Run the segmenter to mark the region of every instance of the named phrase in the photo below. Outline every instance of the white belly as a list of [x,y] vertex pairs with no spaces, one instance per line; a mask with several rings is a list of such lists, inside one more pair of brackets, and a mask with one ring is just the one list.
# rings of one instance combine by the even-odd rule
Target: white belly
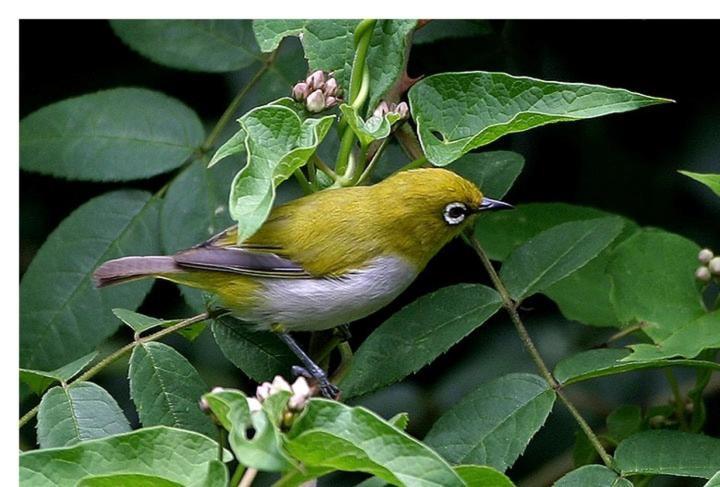
[[263,279],[262,283],[265,287],[262,296],[263,301],[260,306],[250,312],[246,311],[238,316],[242,320],[258,324],[261,328],[267,328],[275,324],[282,324],[289,330],[313,331],[327,329],[363,318],[387,305],[409,286],[417,275],[417,270],[403,259],[392,257],[382,257],[372,260],[370,265],[361,270],[355,271],[342,278],[310,279]]

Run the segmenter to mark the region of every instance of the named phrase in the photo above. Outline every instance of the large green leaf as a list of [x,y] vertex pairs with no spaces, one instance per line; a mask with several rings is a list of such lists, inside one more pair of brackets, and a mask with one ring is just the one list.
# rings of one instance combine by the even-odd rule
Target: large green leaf
[[476,184],[486,196],[493,198],[501,198],[507,193],[522,170],[524,163],[523,155],[509,151],[490,151],[481,153],[470,153],[455,162],[448,168]]
[[413,44],[427,44],[435,42],[439,40],[459,38],[468,38],[481,36],[493,33],[493,28],[488,20],[476,20],[460,19],[456,20],[444,19],[439,19],[431,21],[416,31],[413,37]]
[[387,422],[372,412],[361,407],[350,407],[337,402],[320,399],[314,399],[309,402],[303,415],[298,418],[287,435],[286,449],[294,457],[309,467],[331,467],[338,470],[367,472],[395,485],[412,486],[429,486],[433,485],[454,486],[465,485],[460,478],[440,456],[426,446]]
[[501,299],[497,292],[485,286],[476,284],[459,284],[433,292],[404,307],[381,325],[366,339],[355,353],[351,370],[340,385],[347,398],[370,392],[397,381],[425,366],[491,317],[501,307]]
[[285,407],[290,396],[289,392],[277,392],[263,402],[262,410],[251,412],[248,405],[247,398],[241,391],[229,389],[209,393],[203,396],[218,421],[228,432],[228,440],[237,459],[243,465],[261,470],[274,471],[284,471],[293,468],[293,462],[282,448],[283,439],[279,427]]
[[53,387],[43,397],[39,407],[37,431],[38,439],[41,448],[49,448],[67,446],[86,440],[100,438],[130,431],[130,426],[118,404],[109,393],[99,386],[90,382],[78,382],[68,387],[62,386]]
[[129,366],[130,394],[136,406],[140,421],[146,427],[160,425],[170,426],[198,432],[212,437],[215,433],[210,420],[198,407],[198,401],[208,388],[196,370],[184,357],[171,347],[157,342],[140,343],[134,348]]
[[144,56],[160,64],[176,68],[208,72],[219,72],[234,71],[245,67],[259,59],[259,52],[249,20],[183,20],[156,20],[110,20],[111,25],[115,33],[130,47]]
[[720,470],[714,475],[713,475],[703,487],[720,487]]
[[624,359],[628,361],[647,360],[654,360],[678,356],[688,358],[694,358],[706,349],[720,348],[720,309],[713,312],[707,313],[677,329],[669,336],[656,345],[646,344],[630,345],[634,352]]
[[720,196],[720,174],[715,174],[709,173],[705,174],[686,171],[680,171],[680,173],[697,181],[703,184],[713,191],[716,195]]
[[134,308],[138,307],[153,284],[149,280],[99,290],[94,287],[91,278],[93,271],[106,260],[129,255],[153,255],[161,252],[158,234],[159,200],[142,191],[115,191],[90,200],[68,216],[48,238],[31,263],[23,277],[20,287],[20,363],[22,367],[49,370],[59,367],[89,352],[117,329],[119,324],[110,310],[115,307]]
[[596,219],[564,223],[551,228],[535,236],[513,252],[504,263],[499,276],[505,283],[512,297],[519,300],[546,289],[584,265],[599,254],[604,249],[618,236],[624,225],[623,219],[616,217],[608,217]]
[[162,477],[152,475],[128,473],[112,474],[87,477],[75,485],[78,487],[116,487],[121,485],[136,487],[182,487],[182,484],[168,480]]
[[504,474],[488,466],[472,465],[459,465],[454,467],[455,472],[458,474],[468,487],[514,487],[515,484]]
[[252,110],[238,120],[246,135],[245,143],[248,156],[247,164],[233,180],[230,193],[229,212],[232,218],[238,222],[238,242],[242,241],[253,234],[263,223],[270,211],[275,197],[275,187],[292,175],[294,171],[306,163],[329,130],[334,117],[328,116],[322,118],[302,120],[292,109],[279,105],[268,105]]
[[470,72],[437,74],[424,79],[410,89],[409,98],[412,112],[418,126],[418,134],[425,153],[432,163],[439,166],[446,165],[473,149],[490,143],[506,134],[525,131],[541,125],[558,122],[579,120],[638,109],[647,106],[670,101],[662,98],[655,98],[624,90],[595,85],[546,81],[525,77],[517,77],[502,73],[477,72]]
[[42,371],[20,368],[20,381],[28,385],[35,394],[40,395],[51,385],[56,382],[67,382],[88,365],[96,356],[98,352],[93,352],[52,371]]
[[258,382],[270,380],[276,375],[287,377],[297,360],[287,347],[272,333],[264,331],[253,331],[249,325],[226,317],[213,322],[212,332],[219,347],[227,359],[240,369],[252,379]]
[[218,449],[217,443],[202,435],[192,432],[164,427],[153,427],[97,440],[83,442],[71,447],[32,451],[20,455],[20,484],[24,486],[43,487],[57,487],[71,485],[87,477],[131,473],[153,475],[162,474],[163,478],[186,486],[207,487],[224,487],[227,481],[224,466],[217,461]]
[[623,475],[640,474],[650,474],[710,478],[720,469],[720,439],[714,438],[699,434],[695,434],[678,431],[662,430],[640,432],[621,442],[615,452],[615,462]]
[[612,281],[611,299],[618,315],[624,323],[648,322],[643,329],[656,343],[668,338],[674,331],[705,314],[705,310],[698,284],[695,280],[694,273],[697,263],[698,245],[678,235],[653,229],[646,229],[629,238],[616,248],[607,268]]
[[98,181],[120,181],[147,178],[179,167],[192,155],[203,139],[204,131],[200,120],[192,110],[179,101],[158,92],[135,88],[117,88],[64,100],[44,107],[24,118],[20,125],[20,164],[22,169],[64,178]]
[[542,378],[531,374],[510,374],[486,383],[480,386],[447,411],[433,426],[423,441],[454,464],[469,463],[487,465],[502,471],[510,467],[524,450],[532,437],[543,425],[553,406],[555,399],[555,393]]
[[677,366],[720,370],[720,364],[714,362],[701,360],[651,360],[639,362],[628,362],[624,360],[630,356],[630,351],[623,349],[612,349],[608,348],[584,351],[561,360],[554,369],[554,376],[560,383],[566,385],[595,378],[643,369],[672,367]]
[[602,465],[586,465],[568,473],[554,483],[552,487],[632,487],[633,485],[630,481],[621,477],[614,471]]

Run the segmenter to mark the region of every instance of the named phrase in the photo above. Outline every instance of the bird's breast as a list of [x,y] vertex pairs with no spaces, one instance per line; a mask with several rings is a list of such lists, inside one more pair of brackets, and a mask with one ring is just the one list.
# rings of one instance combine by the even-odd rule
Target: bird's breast
[[256,323],[264,329],[278,323],[284,325],[288,330],[311,331],[327,329],[363,318],[386,306],[408,287],[418,274],[418,270],[407,261],[399,257],[384,256],[374,258],[363,267],[346,273],[340,277],[331,277],[304,279],[261,279],[262,289],[253,309],[240,311],[237,316],[244,320]]

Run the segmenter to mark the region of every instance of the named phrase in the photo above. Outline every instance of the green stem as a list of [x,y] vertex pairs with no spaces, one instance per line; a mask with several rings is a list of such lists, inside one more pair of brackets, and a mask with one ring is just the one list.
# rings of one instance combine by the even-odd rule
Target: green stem
[[318,168],[335,181],[339,178],[335,171],[331,168],[321,159],[316,155],[318,154],[313,154],[312,161],[315,165]]
[[355,56],[352,67],[350,85],[350,104],[353,105],[356,98],[360,92],[364,71],[366,71],[366,58],[373,31],[376,21],[375,19],[365,19],[360,22],[356,28],[354,33],[355,49]]
[[688,424],[685,417],[685,402],[680,391],[678,382],[672,370],[667,368],[662,371],[663,372],[670,386],[673,396],[675,408],[675,413],[679,422],[682,431],[688,431]]
[[423,166],[428,162],[427,158],[424,155],[416,159],[405,165],[396,171],[394,172],[400,172],[413,169],[419,168]]
[[353,354],[352,350],[350,346],[347,342],[342,342],[337,346],[339,353],[340,351],[341,360],[332,377],[331,380],[334,383],[340,382],[350,369],[353,359]]
[[[345,127],[344,131],[342,135],[335,169],[338,174],[345,174],[347,167],[349,164],[349,159],[355,140],[354,132],[349,127]],[[337,183],[339,178],[335,179]]]
[[389,141],[389,138],[385,138],[377,149],[373,155],[371,160],[365,169],[357,180],[353,182],[353,185],[361,185],[369,178],[373,171],[376,164]]
[[301,187],[305,194],[310,194],[314,192],[314,190],[312,186],[303,173],[299,168],[294,171],[294,175],[297,181]]
[[[205,312],[184,320],[176,324],[161,330],[155,333],[132,342],[124,346],[107,356],[84,373],[67,383],[67,388],[76,383],[88,380],[108,366],[133,350],[137,345],[157,340],[182,329],[210,318],[210,313]],[[39,408],[39,404],[19,419],[19,427],[23,426],[37,414]]]
[[255,74],[251,80],[238,92],[221,116],[216,124],[201,146],[202,151],[209,151],[214,145],[224,129],[231,119],[236,113],[243,99],[254,86],[258,83],[265,73],[269,70],[277,55],[277,51],[274,51],[263,63],[259,70]]
[[572,402],[566,397],[560,386],[553,376],[536,347],[522,321],[517,310],[518,304],[512,298],[506,287],[494,268],[489,258],[471,230],[463,235],[466,240],[473,248],[480,258],[502,300],[503,306],[508,313],[525,347],[539,371],[547,383],[556,393],[558,397],[574,418],[607,467],[613,469],[613,460],[603,446],[595,433],[579,412]]
[[230,480],[229,485],[231,487],[237,487],[241,479],[245,472],[245,468],[242,464],[238,464]]

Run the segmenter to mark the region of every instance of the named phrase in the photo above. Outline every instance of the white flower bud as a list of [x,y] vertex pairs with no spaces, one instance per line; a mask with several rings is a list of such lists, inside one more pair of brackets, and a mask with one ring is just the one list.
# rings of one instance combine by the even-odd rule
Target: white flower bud
[[293,87],[292,94],[293,98],[297,101],[303,101],[307,96],[310,91],[308,84],[303,82],[299,82]]
[[291,388],[294,395],[299,395],[310,396],[310,388],[306,378],[301,376],[302,377],[298,377],[292,385]]
[[335,96],[337,91],[338,86],[337,85],[337,81],[333,78],[329,78],[325,83],[323,89],[323,93],[327,96]]
[[210,406],[207,400],[203,397],[200,398],[198,405],[199,405],[199,409],[205,414],[210,414],[211,412]]
[[224,391],[224,388],[217,386],[218,387],[214,387],[211,391],[211,393],[219,393]]
[[284,378],[279,375],[276,375],[272,382],[271,387],[271,394],[281,391],[292,392],[292,390],[288,382]]
[[317,70],[309,75],[306,79],[306,81],[309,86],[310,90],[320,89],[324,86],[325,82],[325,75],[322,70]]
[[313,113],[319,113],[325,109],[325,96],[320,89],[314,91],[307,97],[306,102],[306,106],[307,110]]
[[332,96],[327,96],[325,99],[325,107],[326,109],[334,107],[338,103],[338,99],[336,97]]
[[708,264],[714,256],[713,252],[710,249],[706,248],[700,251],[698,255],[698,260],[703,264]]
[[265,382],[258,386],[256,390],[256,395],[257,399],[261,402],[265,401],[271,394],[271,383]]
[[252,397],[248,397],[247,400],[248,407],[251,413],[257,412],[261,410],[262,408],[261,402],[256,398]]
[[709,261],[708,266],[709,270],[713,275],[720,276],[720,257],[714,257]]
[[409,108],[406,102],[400,102],[395,108],[393,111],[402,117],[402,119],[407,119],[409,115]]
[[389,110],[388,104],[384,101],[382,101],[373,112],[373,116],[375,116],[379,118],[382,118]]
[[696,279],[702,282],[706,283],[710,281],[711,277],[710,269],[708,267],[702,266],[696,270],[695,275]]

